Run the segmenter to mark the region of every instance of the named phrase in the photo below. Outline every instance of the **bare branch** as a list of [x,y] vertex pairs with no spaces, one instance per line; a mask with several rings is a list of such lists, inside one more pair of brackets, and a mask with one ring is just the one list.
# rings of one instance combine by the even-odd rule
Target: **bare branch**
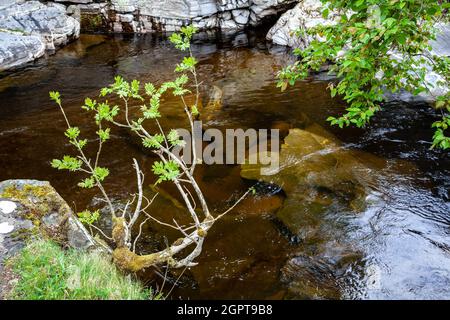
[[243,200],[244,200],[251,191],[253,189],[249,189],[229,208],[226,211],[219,215],[215,218],[213,219],[216,221],[231,211]]
[[132,251],[135,252],[136,244],[142,233],[142,227],[150,218],[147,217],[144,221],[140,223],[139,230],[139,232],[135,239],[133,243],[133,247]]

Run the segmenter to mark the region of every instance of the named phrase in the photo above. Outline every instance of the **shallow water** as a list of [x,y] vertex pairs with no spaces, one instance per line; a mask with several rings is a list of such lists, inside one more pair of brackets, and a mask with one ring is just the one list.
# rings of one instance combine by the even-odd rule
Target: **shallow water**
[[[350,213],[332,202],[329,209],[307,221],[304,229],[316,231],[312,241],[300,240],[288,232],[276,217],[276,212],[287,195],[264,186],[259,187],[259,195],[246,200],[215,226],[208,236],[198,266],[183,273],[176,288],[171,292],[171,298],[258,298],[262,299],[303,298],[450,298],[450,161],[447,153],[428,150],[432,134],[430,109],[424,105],[389,104],[366,130],[329,128],[324,119],[329,115],[338,113],[343,104],[330,98],[325,83],[312,79],[282,93],[274,85],[274,73],[291,58],[283,49],[268,46],[257,34],[243,33],[236,36],[197,40],[193,51],[200,61],[200,78],[205,80],[204,91],[214,85],[223,90],[223,107],[205,121],[207,127],[224,128],[302,128],[305,122],[316,123],[337,136],[352,155],[365,154],[359,159],[377,159],[384,164],[374,177],[376,184],[368,198],[369,205],[362,213]],[[93,193],[79,190],[74,182],[81,177],[55,171],[49,165],[49,160],[72,152],[63,135],[63,120],[58,110],[48,99],[48,90],[60,90],[69,117],[90,137],[94,130],[87,116],[79,108],[86,96],[96,97],[100,88],[110,83],[117,73],[128,79],[157,82],[171,79],[173,69],[181,56],[163,37],[148,35],[130,37],[85,36],[53,55],[23,69],[0,76],[0,180],[19,178],[49,180],[75,210],[97,203],[92,200]],[[134,191],[134,179],[131,158],[137,158],[147,173],[154,158],[144,153],[131,137],[122,131],[114,130],[112,143],[105,146],[102,163],[113,170],[106,187],[118,202]],[[197,176],[209,202],[216,211],[222,210],[237,196],[246,190],[251,183],[240,178],[238,166],[216,166],[199,166]],[[139,246],[143,253],[165,245],[162,234],[167,234],[170,239],[175,236],[155,225],[149,225]],[[167,98],[162,111],[168,116],[163,127],[180,127],[186,124],[177,102]],[[153,269],[139,276],[151,286],[163,284]],[[155,215],[162,214],[169,202],[163,199],[155,205]],[[173,286],[169,280],[163,289],[167,292]],[[180,273],[173,273],[168,279],[176,279]],[[294,257],[295,267],[286,264]],[[175,191],[165,184],[168,192]],[[305,283],[305,278],[316,288]]]

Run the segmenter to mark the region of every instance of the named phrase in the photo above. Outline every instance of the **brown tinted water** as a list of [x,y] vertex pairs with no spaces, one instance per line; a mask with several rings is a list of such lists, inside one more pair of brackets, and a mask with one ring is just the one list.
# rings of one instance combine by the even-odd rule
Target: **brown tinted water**
[[[377,163],[378,169],[374,172],[376,183],[367,199],[368,206],[359,213],[350,212],[332,198],[320,212],[305,211],[300,200],[293,210],[303,219],[301,236],[293,233],[275,216],[285,198],[299,196],[281,192],[274,186],[258,185],[258,195],[247,199],[215,226],[208,236],[198,266],[184,272],[170,298],[273,298],[450,298],[450,228],[449,179],[450,165],[448,153],[428,150],[432,136],[430,110],[427,106],[391,103],[376,118],[371,126],[364,130],[350,129],[340,130],[328,127],[325,120],[328,115],[337,113],[342,106],[340,102],[331,99],[326,89],[327,84],[318,78],[304,82],[282,93],[275,87],[274,73],[291,58],[283,49],[269,46],[261,38],[250,33],[232,36],[197,40],[193,51],[200,61],[199,73],[204,82],[205,100],[209,88],[216,85],[223,93],[223,106],[205,121],[205,125],[223,130],[227,128],[280,128],[285,131],[290,128],[304,128],[306,123],[318,125],[332,133],[343,143],[342,149],[362,163]],[[58,110],[48,99],[48,91],[57,89],[61,92],[68,115],[88,136],[93,137],[94,128],[88,116],[79,110],[85,96],[97,96],[100,88],[112,82],[113,77],[119,74],[128,79],[157,82],[172,79],[174,66],[182,56],[163,37],[148,35],[131,37],[85,36],[48,58],[0,77],[0,180],[25,178],[50,181],[75,210],[98,205],[93,193],[80,190],[75,182],[82,177],[56,171],[49,167],[49,160],[73,152],[63,135],[64,122]],[[147,174],[154,158],[144,152],[127,133],[115,129],[111,143],[105,147],[101,163],[112,169],[106,188],[119,203],[134,191],[135,184],[131,159],[136,157]],[[240,166],[199,166],[197,177],[211,207],[220,212],[252,184],[240,177]],[[156,225],[148,225],[139,244],[140,252],[148,252],[165,246],[164,234],[171,240],[176,236]],[[167,98],[162,109],[166,117],[163,127],[179,127],[187,125],[177,101]],[[164,216],[169,208],[176,211],[171,200],[160,198],[152,209],[155,214]],[[162,285],[161,281],[152,269],[140,277],[151,286]],[[169,274],[164,290],[168,292],[179,273]],[[168,192],[175,194],[169,185],[163,185]],[[156,273],[165,275],[163,268]]]

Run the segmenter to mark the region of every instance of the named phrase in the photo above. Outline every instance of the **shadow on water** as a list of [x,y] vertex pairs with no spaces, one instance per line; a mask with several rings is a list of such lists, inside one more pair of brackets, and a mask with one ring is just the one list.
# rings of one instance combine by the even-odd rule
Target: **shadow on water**
[[[230,36],[198,39],[194,45],[194,54],[198,57],[200,78],[205,80],[203,87],[205,103],[209,89],[216,85],[222,92],[222,108],[203,121],[206,127],[225,128],[278,128],[286,132],[291,128],[305,128],[305,123],[314,123],[327,129],[343,143],[342,149],[368,154],[388,161],[376,174],[376,188],[365,198],[368,204],[362,213],[351,213],[333,201],[321,213],[306,212],[305,230],[315,230],[314,237],[307,241],[292,234],[275,215],[288,195],[273,186],[261,185],[257,196],[246,200],[215,226],[208,236],[199,265],[183,273],[171,298],[366,298],[450,298],[450,253],[449,156],[442,152],[428,150],[432,134],[430,108],[424,105],[389,104],[366,130],[330,128],[325,122],[326,116],[340,112],[341,102],[330,99],[325,83],[311,79],[281,94],[274,84],[274,73],[291,59],[284,49],[268,46],[257,33],[248,32]],[[80,176],[69,175],[50,169],[49,160],[73,152],[62,134],[64,122],[59,112],[48,99],[48,91],[59,90],[62,94],[69,117],[88,137],[94,137],[94,128],[79,108],[85,96],[96,97],[100,88],[110,83],[115,75],[147,81],[161,82],[172,78],[174,66],[182,56],[162,37],[154,35],[126,37],[120,36],[85,35],[78,41],[61,50],[55,55],[0,77],[0,179],[30,178],[50,181],[76,211],[93,204],[92,193],[79,190],[74,183]],[[150,178],[149,169],[154,158],[144,153],[130,136],[119,130],[112,130],[112,143],[105,146],[102,163],[113,170],[106,186],[117,202],[134,192],[135,185],[131,158],[136,157]],[[241,179],[239,166],[199,166],[197,178],[214,210],[221,211],[250,186],[251,182]],[[157,225],[149,224],[138,246],[143,253],[165,246],[164,234],[171,240],[175,235]],[[167,116],[163,124],[165,128],[186,126],[178,101],[167,98],[162,110]],[[177,200],[163,197],[152,209],[154,214],[164,216]],[[161,282],[152,269],[140,276],[150,285]],[[181,273],[169,274],[168,288]],[[175,194],[169,185],[162,185],[167,192]]]

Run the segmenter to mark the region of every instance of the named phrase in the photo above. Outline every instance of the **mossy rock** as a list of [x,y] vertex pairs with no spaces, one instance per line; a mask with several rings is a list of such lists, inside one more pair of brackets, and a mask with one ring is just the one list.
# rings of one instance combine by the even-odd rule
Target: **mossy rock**
[[25,240],[31,237],[37,237],[50,238],[67,246],[79,249],[97,249],[101,247],[98,244],[90,235],[73,213],[71,209],[64,200],[48,182],[32,180],[7,180],[0,183],[0,200],[3,206],[0,206],[0,223],[7,227],[0,235],[0,265],[4,258],[12,255],[23,246]]

